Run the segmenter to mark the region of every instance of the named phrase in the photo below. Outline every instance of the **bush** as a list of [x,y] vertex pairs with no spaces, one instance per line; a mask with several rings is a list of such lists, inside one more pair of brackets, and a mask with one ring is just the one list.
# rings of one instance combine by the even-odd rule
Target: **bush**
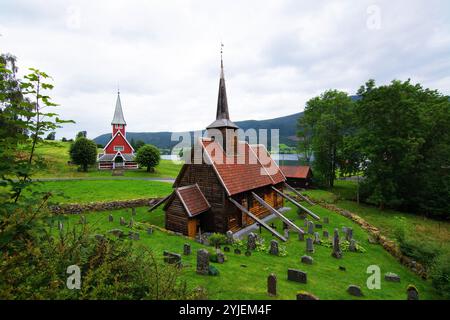
[[406,238],[403,231],[397,231],[395,236],[399,245],[399,247],[402,253],[403,254],[419,262],[428,268],[430,268],[433,263],[435,259],[439,254],[440,250],[437,246],[431,243],[423,241],[420,241],[413,239]]
[[218,276],[220,272],[219,271],[215,266],[211,265],[209,267],[209,272],[208,274],[212,276]]
[[214,248],[219,248],[221,244],[222,245],[227,243],[227,239],[225,235],[218,233],[214,233],[208,238],[210,245],[216,247]]
[[80,165],[81,169],[85,172],[87,171],[89,165],[92,165],[96,163],[97,155],[97,146],[94,141],[88,139],[83,137],[79,137],[70,147],[69,153],[71,159],[74,164]]
[[160,160],[160,152],[158,148],[152,145],[144,145],[138,149],[135,160],[140,165],[147,168],[147,172],[152,172],[157,165],[159,164]]
[[434,288],[435,288],[439,291],[441,295],[447,299],[450,299],[450,253],[445,253],[437,257],[434,262],[430,272],[430,276],[432,280],[432,284]]

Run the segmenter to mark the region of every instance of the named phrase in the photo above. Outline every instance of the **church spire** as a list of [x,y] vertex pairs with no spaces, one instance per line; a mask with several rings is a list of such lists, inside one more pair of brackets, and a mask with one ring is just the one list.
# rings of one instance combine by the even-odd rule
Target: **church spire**
[[226,90],[222,55],[223,53],[223,44],[221,44],[221,70],[220,75],[218,96],[216,116],[216,120],[212,124],[207,127],[207,129],[216,128],[233,128],[237,129],[239,127],[230,120],[228,107]]
[[126,123],[123,114],[120,97],[120,92],[118,89],[116,104],[114,115],[113,119],[111,123],[112,125],[117,124],[122,125],[126,125]]

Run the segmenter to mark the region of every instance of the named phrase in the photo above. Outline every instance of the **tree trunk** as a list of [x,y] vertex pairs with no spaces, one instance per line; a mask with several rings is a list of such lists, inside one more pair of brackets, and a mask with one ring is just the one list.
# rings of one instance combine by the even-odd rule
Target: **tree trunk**
[[149,173],[151,171],[151,167],[149,166],[147,166],[147,170],[145,170]]

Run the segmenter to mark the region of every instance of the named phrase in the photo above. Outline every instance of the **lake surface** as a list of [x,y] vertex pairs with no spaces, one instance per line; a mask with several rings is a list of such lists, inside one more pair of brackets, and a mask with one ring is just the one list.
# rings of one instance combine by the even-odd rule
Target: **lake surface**
[[[299,159],[301,159],[302,155],[300,154],[272,154],[272,157],[278,164],[283,165],[293,165],[298,164]],[[168,160],[179,161],[180,157],[177,155],[161,155],[161,159]]]

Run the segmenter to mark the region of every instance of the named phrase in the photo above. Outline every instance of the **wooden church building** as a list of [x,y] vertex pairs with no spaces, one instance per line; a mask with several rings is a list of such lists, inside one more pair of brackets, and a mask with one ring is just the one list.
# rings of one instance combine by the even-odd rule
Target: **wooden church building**
[[286,178],[276,163],[271,157],[264,145],[251,145],[245,141],[238,141],[237,131],[238,126],[230,120],[227,99],[222,60],[216,116],[216,120],[206,128],[206,138],[201,138],[196,142],[201,154],[192,150],[190,163],[184,164],[173,186],[175,191],[152,207],[150,211],[164,203],[166,229],[192,237],[204,232],[214,232],[225,233],[229,231],[238,233],[256,223],[265,228],[281,240],[286,241],[284,237],[266,223],[267,219],[277,216],[299,232],[304,231],[283,216],[285,199],[289,199],[318,219],[319,218],[288,195],[284,194],[283,190],[286,186]]
[[109,142],[105,146],[102,153],[98,155],[98,168],[110,170],[117,169],[138,169],[138,164],[134,161],[135,157],[133,146],[128,141],[126,137],[126,122],[124,118],[120,97],[120,92],[118,92],[113,119],[111,123],[112,127],[112,136]]

